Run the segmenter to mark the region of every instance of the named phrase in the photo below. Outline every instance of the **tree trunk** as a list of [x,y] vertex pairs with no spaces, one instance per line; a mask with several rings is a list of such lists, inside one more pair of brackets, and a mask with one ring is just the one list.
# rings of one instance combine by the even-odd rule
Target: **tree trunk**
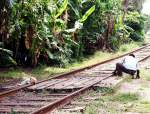
[[123,6],[123,13],[122,22],[124,22],[125,16],[127,12],[128,8],[129,0],[124,0],[122,4]]

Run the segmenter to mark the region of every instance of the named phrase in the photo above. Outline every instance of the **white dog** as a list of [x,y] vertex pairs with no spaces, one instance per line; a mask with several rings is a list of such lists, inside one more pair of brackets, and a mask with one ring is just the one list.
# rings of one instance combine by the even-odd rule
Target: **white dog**
[[23,77],[23,79],[21,83],[17,84],[18,85],[20,86],[29,84],[33,84],[37,83],[37,79],[34,77]]

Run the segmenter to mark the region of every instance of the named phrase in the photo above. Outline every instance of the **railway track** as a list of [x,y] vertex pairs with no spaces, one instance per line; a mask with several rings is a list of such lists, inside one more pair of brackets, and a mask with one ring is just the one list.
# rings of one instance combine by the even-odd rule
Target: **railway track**
[[[11,112],[16,112],[20,114],[29,114],[27,113],[34,114],[41,114],[50,113],[52,110],[69,103],[71,99],[75,97],[96,85],[98,86],[102,81],[108,79],[113,76],[111,74],[115,67],[115,63],[120,61],[126,54],[119,57],[108,60],[94,65],[67,73],[60,75],[59,75],[48,80],[44,80],[34,85],[29,85],[15,89],[4,92],[0,94],[0,114],[7,114]],[[137,50],[133,51],[135,55],[139,60],[142,65],[142,61],[147,60],[150,56],[150,45],[147,45]]]

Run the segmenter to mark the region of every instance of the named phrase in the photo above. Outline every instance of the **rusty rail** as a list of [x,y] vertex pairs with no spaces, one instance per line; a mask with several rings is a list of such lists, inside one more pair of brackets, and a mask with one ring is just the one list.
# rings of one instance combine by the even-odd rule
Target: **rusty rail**
[[[92,86],[93,88],[93,85],[97,84],[104,80],[108,79],[108,78],[113,76],[111,75],[106,75],[108,76],[104,75],[106,76],[102,78],[94,81],[90,84],[88,86],[82,87],[82,88],[77,90],[72,93],[67,94],[67,95],[48,104],[47,105],[45,104],[37,110],[32,112],[32,110],[30,114],[44,114],[48,112],[50,112],[55,109],[68,103],[72,100],[71,99],[81,94],[82,93],[83,93],[87,90],[89,90]],[[144,46],[140,48],[130,52],[122,55],[118,57],[107,60],[90,66],[76,70],[74,70],[70,72],[59,75],[56,75],[56,76],[46,80],[41,81],[40,80],[37,84],[53,79],[57,79],[62,78],[68,76],[72,74],[79,73],[77,72],[83,71],[87,69],[90,69],[96,66],[100,65],[104,66],[102,64],[113,61],[114,60],[116,60],[124,56],[130,54],[128,53],[133,53],[137,51],[139,51],[149,46],[150,46],[150,45],[145,45],[147,46]],[[15,89],[5,92],[1,93],[0,95],[0,99],[7,97],[10,95],[14,94],[21,90],[29,87],[33,85],[30,85],[32,84],[24,86],[23,87],[19,87]],[[141,58],[140,56],[140,60],[139,62],[143,61],[149,58],[150,56],[150,55],[144,55],[147,57]],[[143,55],[145,54],[144,52]]]
[[31,114],[44,114],[48,112],[50,112],[55,109],[61,106],[70,102],[72,98],[73,98],[86,91],[87,90],[88,90],[94,85],[99,83],[104,80],[110,78],[108,77],[112,77],[112,75],[111,75],[109,76],[108,76],[103,79],[99,80],[92,84],[91,84],[88,86],[80,89],[64,97],[63,98],[49,104],[43,107],[42,107],[38,110],[34,112],[30,113]]
[[[120,56],[110,59],[97,63],[90,66],[89,66],[75,70],[69,72],[54,76],[54,77],[44,80],[38,82],[35,84],[39,84],[39,83],[47,81],[52,79],[66,77],[67,76],[81,71],[92,68],[99,65],[109,62],[113,60],[115,60],[122,57],[127,55],[131,53],[133,53],[137,51],[141,50],[149,46],[150,46],[150,44],[147,44],[147,45],[140,48],[134,50],[130,52],[124,54]],[[6,97],[10,95],[14,94],[18,91],[22,89],[24,89],[33,85],[31,84],[27,85],[24,86],[20,87],[19,87],[15,89],[10,90],[5,92],[0,93],[0,99],[3,99],[1,98]]]
[[[72,98],[76,97],[87,90],[88,90],[94,85],[99,83],[103,80],[108,79],[108,78],[113,76],[114,75],[109,75],[111,76],[108,76],[101,80],[99,80],[96,82],[86,87],[80,89],[70,94],[65,97],[63,97],[63,98],[58,100],[43,107],[42,107],[34,112],[30,113],[31,114],[44,114],[48,112],[50,112],[55,109],[70,102]],[[139,62],[145,61],[146,59],[150,58],[150,55],[140,60]]]

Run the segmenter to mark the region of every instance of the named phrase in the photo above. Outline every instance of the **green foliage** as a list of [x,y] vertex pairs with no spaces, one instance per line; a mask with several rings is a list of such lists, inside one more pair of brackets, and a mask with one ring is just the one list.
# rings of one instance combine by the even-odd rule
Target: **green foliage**
[[12,57],[13,53],[12,55],[12,51],[8,50],[9,49],[0,48],[0,67],[6,67],[15,66],[17,64]]
[[136,11],[140,12],[141,11],[143,6],[142,6],[145,1],[146,0],[127,0],[129,1],[128,10],[130,11],[134,11],[132,12]]
[[139,98],[137,94],[125,93],[121,94],[119,94],[115,96],[112,98],[111,97],[111,101],[114,101],[125,102],[125,103],[138,100]]
[[145,18],[145,22],[144,29],[145,33],[148,32],[148,31],[150,27],[150,15],[146,15],[144,16]]
[[106,49],[111,50],[115,50],[119,48],[119,46],[130,41],[128,38],[129,34],[132,39],[142,39],[143,31],[143,18],[137,13],[129,13],[126,18],[126,23],[125,25],[122,19],[122,8],[121,4],[122,0],[94,0],[96,1],[87,0],[26,0],[20,1],[16,0],[10,0],[9,3],[6,7],[11,9],[10,17],[6,25],[8,29],[4,30],[5,36],[9,36],[9,38],[5,37],[6,40],[2,41],[6,46],[7,43],[7,48],[13,52],[13,57],[19,65],[31,65],[35,66],[41,63],[52,65],[64,66],[69,63],[75,58],[77,59],[85,54],[93,54],[97,50],[101,50]]
[[137,12],[129,12],[129,13],[126,17],[125,23],[129,26],[134,30],[138,31],[142,30],[142,29],[144,26],[144,20],[143,16],[142,16]]
[[54,17],[57,18],[66,10],[68,4],[68,0],[64,0],[63,4],[61,6],[58,11],[57,15]]
[[114,93],[114,89],[113,88],[105,87],[101,87],[97,89],[96,90],[96,91],[101,93],[110,94]]
[[121,7],[120,0],[111,0],[107,1],[103,0],[97,0],[95,3],[96,9],[95,11],[85,24],[84,26],[85,26],[84,34],[85,40],[85,48],[88,49],[86,52],[92,52],[97,49],[111,49],[109,48],[115,49],[119,47],[124,41],[126,41],[129,34],[128,33],[125,26],[122,21],[122,12],[120,9]]
[[130,38],[135,41],[143,41],[144,37],[144,32],[143,34],[144,26],[144,20],[145,20],[143,16],[142,16],[137,12],[128,12],[130,13],[126,16],[125,23],[126,25],[133,29],[133,31],[131,31]]
[[122,35],[120,35],[118,38],[113,36],[111,38],[109,41],[111,48],[111,49],[115,50],[119,49],[120,45],[121,45],[119,41],[119,37]]
[[93,6],[87,11],[86,12],[83,16],[79,21],[83,23],[86,19],[87,21],[87,19],[89,16],[90,15],[95,11],[95,5]]
[[141,33],[134,32],[130,34],[130,38],[135,41],[143,41],[145,39],[143,37],[145,36],[141,35]]

